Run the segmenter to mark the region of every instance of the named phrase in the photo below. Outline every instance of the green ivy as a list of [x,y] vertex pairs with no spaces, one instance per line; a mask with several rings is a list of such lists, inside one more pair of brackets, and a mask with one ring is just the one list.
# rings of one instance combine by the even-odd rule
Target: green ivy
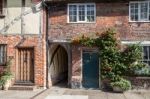
[[[124,76],[128,74],[133,75],[134,73],[133,69],[135,68],[139,68],[143,66],[141,62],[140,64],[139,62],[141,59],[141,46],[140,48],[139,44],[135,44],[127,46],[126,47],[122,52],[119,48],[120,44],[118,42],[116,38],[116,33],[113,29],[109,29],[103,33],[96,33],[97,37],[95,38],[93,38],[85,36],[84,35],[79,38],[79,43],[84,46],[92,47],[95,46],[99,48],[99,56],[101,60],[101,78],[104,79],[106,78],[112,80],[113,82],[115,78],[119,76],[120,77]],[[135,65],[135,62],[138,62],[139,65]]]

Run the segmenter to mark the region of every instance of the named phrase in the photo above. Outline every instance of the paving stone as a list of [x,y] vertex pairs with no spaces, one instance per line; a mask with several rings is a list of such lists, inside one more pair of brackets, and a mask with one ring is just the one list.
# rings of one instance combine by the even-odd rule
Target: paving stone
[[97,95],[88,95],[89,97],[89,99],[107,99],[107,98],[106,94],[101,94],[101,93]]
[[106,93],[106,95],[108,98],[109,99],[126,99],[124,95],[125,94],[119,93]]
[[44,99],[88,99],[88,96],[78,95],[65,95],[57,96],[59,95],[55,96],[52,96],[50,95],[48,96]]
[[124,93],[124,94],[126,98],[127,99],[145,99],[143,95],[140,93],[136,93],[130,92],[132,93]]
[[146,99],[150,99],[150,93],[143,93],[143,95],[145,98]]

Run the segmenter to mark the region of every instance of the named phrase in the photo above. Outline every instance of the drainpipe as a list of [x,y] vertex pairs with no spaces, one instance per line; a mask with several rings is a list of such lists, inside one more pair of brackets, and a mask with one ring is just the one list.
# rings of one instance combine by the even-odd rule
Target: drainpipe
[[45,83],[46,87],[47,88],[51,87],[49,85],[48,78],[50,77],[48,77],[49,63],[49,45],[48,41],[49,43],[48,39],[49,27],[49,11],[50,7],[48,7],[48,6],[45,2],[45,0],[42,0],[42,5],[43,3],[44,8],[46,11],[46,33],[45,37],[46,45],[46,85]]

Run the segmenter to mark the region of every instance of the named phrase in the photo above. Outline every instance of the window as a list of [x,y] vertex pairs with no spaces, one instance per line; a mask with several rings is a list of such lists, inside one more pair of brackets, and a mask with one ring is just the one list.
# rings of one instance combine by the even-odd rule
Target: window
[[0,65],[6,65],[6,61],[7,55],[6,56],[7,52],[6,45],[2,44],[1,46],[0,44]]
[[3,0],[0,0],[0,15],[4,14],[3,13]]
[[149,65],[150,67],[150,46],[143,46],[143,57],[142,62],[143,62]]
[[74,23],[78,22],[78,23],[82,22],[80,23],[85,22],[95,22],[96,16],[96,11],[95,4],[68,4],[68,22]]
[[139,21],[144,22],[149,22],[150,20],[150,1],[140,1],[142,2],[138,1],[140,2],[130,2],[130,6],[129,11],[130,9],[129,13],[130,21],[141,22]]

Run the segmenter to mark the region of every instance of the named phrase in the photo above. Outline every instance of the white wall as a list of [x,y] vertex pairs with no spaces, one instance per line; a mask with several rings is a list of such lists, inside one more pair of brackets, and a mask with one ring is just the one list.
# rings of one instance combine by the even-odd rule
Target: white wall
[[25,34],[38,34],[40,33],[41,25],[41,12],[38,8],[38,10],[34,10],[32,9],[34,5],[31,3],[31,0],[26,0],[25,3],[25,7],[22,7],[22,0],[7,0],[7,5],[5,9],[4,7],[4,12],[5,16],[4,18],[0,18],[0,33],[7,34],[22,34],[20,33]]

